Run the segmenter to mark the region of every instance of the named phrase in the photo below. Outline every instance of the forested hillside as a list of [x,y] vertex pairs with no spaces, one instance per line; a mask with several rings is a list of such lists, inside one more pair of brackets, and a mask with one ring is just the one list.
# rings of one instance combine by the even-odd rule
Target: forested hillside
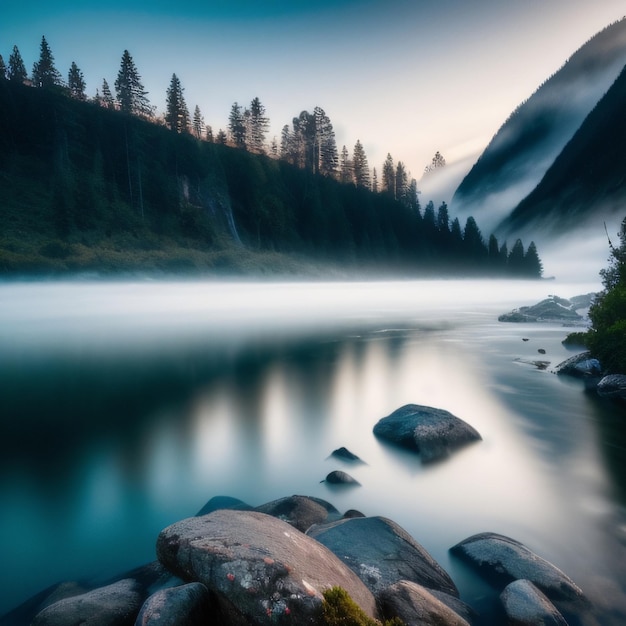
[[519,240],[509,250],[492,237],[486,243],[475,221],[470,217],[462,229],[457,219],[451,221],[444,204],[436,212],[431,203],[421,212],[418,202],[397,201],[391,193],[379,193],[281,160],[242,149],[198,139],[128,113],[71,97],[66,87],[37,88],[9,80],[0,80],[0,268],[3,272],[132,269],[253,271],[265,268],[291,272],[295,260],[329,264],[348,270],[395,272],[412,275],[428,273],[540,275],[542,267],[533,244],[526,251]]

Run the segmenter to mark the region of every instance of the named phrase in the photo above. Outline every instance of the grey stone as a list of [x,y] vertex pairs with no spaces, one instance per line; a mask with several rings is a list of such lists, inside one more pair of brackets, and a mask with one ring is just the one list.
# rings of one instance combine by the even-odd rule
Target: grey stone
[[447,411],[422,405],[408,404],[398,409],[388,416],[381,419],[374,427],[374,433],[377,437],[419,452],[423,463],[442,459],[448,456],[455,450],[481,438],[480,434],[470,425]]
[[616,374],[603,377],[598,383],[597,388],[597,392],[600,396],[609,398],[626,399],[626,375]]
[[331,484],[335,484],[359,486],[360,484],[357,480],[347,473],[340,470],[336,470],[331,472],[330,472],[322,482],[326,482]]
[[508,584],[500,595],[500,599],[504,608],[509,624],[517,626],[567,626],[567,623],[561,614],[545,595],[530,581],[521,579]]
[[355,463],[363,462],[360,458],[345,447],[340,447],[331,453],[330,457],[336,458],[345,461]]
[[376,617],[377,610],[373,595],[353,571],[326,547],[280,519],[255,511],[219,510],[205,516],[189,518],[176,523],[163,530],[157,540],[157,552],[159,559],[166,567],[186,581],[202,582],[215,597],[223,614],[227,613],[232,624],[271,624],[287,617],[293,624],[305,624],[315,619],[321,607],[323,590],[340,585],[369,616]]
[[469,626],[469,623],[452,609],[437,598],[430,592],[422,586],[413,582],[402,580],[381,590],[376,596],[383,615],[387,620],[398,616],[406,626]]
[[342,516],[337,509],[329,503],[321,499],[306,496],[294,495],[293,496],[282,498],[256,507],[256,511],[277,517],[290,524],[304,533],[311,525],[338,519]]
[[217,510],[224,509],[247,510],[252,510],[253,507],[242,501],[236,498],[228,496],[215,496],[208,501],[198,512],[195,516],[202,516]]
[[183,585],[160,590],[151,595],[144,603],[135,622],[135,626],[189,626],[208,623],[211,612],[210,605],[210,596],[207,588],[202,583],[190,583]]
[[408,580],[458,597],[459,593],[452,579],[426,550],[408,533],[396,523],[384,517],[356,517],[309,528],[307,534],[326,546],[331,550],[358,575],[372,592],[376,593],[382,589],[401,580]]
[[131,579],[124,579],[113,584],[95,589],[86,593],[66,598],[52,604],[36,615],[31,626],[74,626],[79,624],[86,626],[118,626],[133,625],[143,601],[143,597],[138,583]]
[[474,566],[487,580],[500,588],[517,579],[527,579],[538,588],[553,602],[563,602],[582,608],[588,606],[588,601],[579,587],[564,573],[554,565],[536,554],[520,542],[505,536],[494,533],[480,533],[464,540],[451,548],[451,553]]
[[580,378],[584,377],[597,376],[601,373],[601,365],[597,359],[593,358],[589,351],[585,351],[571,357],[560,363],[555,368],[555,373],[562,375],[568,375]]

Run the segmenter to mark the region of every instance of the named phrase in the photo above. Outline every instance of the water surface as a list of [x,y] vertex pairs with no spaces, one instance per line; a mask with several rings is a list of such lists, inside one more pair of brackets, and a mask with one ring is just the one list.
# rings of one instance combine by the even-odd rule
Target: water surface
[[[624,439],[618,422],[624,416],[612,405],[584,392],[582,384],[555,376],[549,369],[572,354],[560,344],[569,330],[555,324],[499,324],[496,316],[520,305],[533,304],[553,292],[566,298],[600,288],[598,284],[561,284],[557,282],[425,281],[365,283],[134,282],[0,284],[0,552],[2,556],[0,614],[53,582],[69,579],[101,579],[154,559],[155,538],[164,526],[196,513],[213,495],[231,495],[254,505],[295,493],[325,498],[342,511],[353,508],[394,519],[424,545],[450,573],[467,601],[480,606],[487,593],[447,551],[452,545],[476,532],[493,531],[513,536],[567,572],[602,609],[605,624],[620,624],[626,619],[626,541]],[[441,463],[423,467],[418,458],[380,443],[371,432],[376,421],[408,402],[447,409],[476,428],[484,439]],[[348,471],[363,484],[359,489],[333,489],[321,481],[333,468]],[[359,455],[367,464],[349,467],[327,457],[342,445]],[[551,367],[541,371],[530,362],[549,359]]]

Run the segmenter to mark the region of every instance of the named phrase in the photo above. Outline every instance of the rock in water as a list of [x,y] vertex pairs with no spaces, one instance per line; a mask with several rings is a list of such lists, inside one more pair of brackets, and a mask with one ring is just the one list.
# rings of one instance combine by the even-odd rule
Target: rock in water
[[614,374],[616,375],[609,375],[604,377],[598,382],[597,389],[598,395],[609,398],[626,399],[626,375]]
[[323,590],[340,585],[369,616],[377,617],[377,610],[373,595],[353,571],[327,548],[280,519],[254,511],[219,510],[205,516],[189,518],[173,524],[162,531],[157,540],[157,553],[160,561],[169,569],[184,580],[202,582],[216,598],[222,612],[237,624],[269,625],[286,618],[294,624],[312,623],[321,606]]
[[442,459],[450,455],[453,451],[474,441],[481,440],[480,434],[467,423],[445,410],[420,405],[410,404],[398,409],[388,416],[381,419],[374,427],[374,434],[378,437],[419,452],[423,462],[428,462]]
[[277,517],[290,524],[302,532],[305,532],[311,525],[323,523],[341,518],[339,511],[331,504],[321,499],[304,496],[294,495],[294,496],[283,498],[263,504],[254,510]]
[[470,626],[467,621],[433,595],[426,589],[418,584],[402,580],[382,590],[377,597],[382,613],[387,620],[397,617],[406,625],[427,626]]
[[326,482],[332,484],[338,484],[359,486],[360,484],[357,480],[345,472],[338,470],[336,470],[331,472],[326,476],[325,480],[320,482]]
[[340,447],[332,452],[330,456],[336,458],[346,461],[356,463],[360,462],[361,463],[363,462],[360,458],[345,447]]
[[450,552],[474,566],[488,580],[494,584],[503,587],[516,579],[525,579],[530,581],[554,603],[563,602],[574,607],[581,608],[588,608],[588,602],[580,588],[557,567],[537,555],[524,545],[508,537],[494,533],[480,533],[464,540],[451,548]]
[[514,624],[518,626],[568,626],[566,621],[561,614],[545,595],[534,585],[529,580],[518,580],[509,584],[499,596],[510,624]]
[[419,584],[430,589],[434,589],[458,597],[459,593],[452,579],[427,551],[408,533],[396,523],[385,517],[370,517],[345,519],[327,524],[311,527],[307,534],[326,546],[356,573],[373,593],[401,580],[408,580]]

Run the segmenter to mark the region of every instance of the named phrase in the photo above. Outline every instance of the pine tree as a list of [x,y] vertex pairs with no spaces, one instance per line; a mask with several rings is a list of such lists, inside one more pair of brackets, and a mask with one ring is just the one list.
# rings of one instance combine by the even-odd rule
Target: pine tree
[[42,37],[40,48],[40,56],[39,61],[34,63],[32,75],[33,84],[37,87],[48,88],[62,84],[62,79],[60,74],[54,64],[54,58],[45,37]]
[[354,148],[353,155],[352,165],[354,180],[357,187],[364,187],[369,188],[370,184],[370,177],[369,168],[365,152],[360,140],[357,140]]
[[267,118],[265,108],[257,96],[251,102],[249,111],[247,135],[247,146],[250,151],[260,154],[265,153],[265,147],[266,135],[269,128],[269,118]]
[[205,128],[204,119],[201,113],[200,109],[198,105],[196,105],[194,111],[192,126],[193,133],[199,140],[202,136],[203,132]]
[[543,267],[536,248],[534,241],[531,241],[524,258],[525,273],[530,277],[541,277],[543,271]]
[[20,83],[24,83],[28,78],[25,66],[18,48],[15,44],[9,59],[7,76],[10,81]]
[[72,62],[68,75],[68,88],[72,97],[78,100],[85,101],[87,98],[85,92],[86,85],[84,79],[82,71],[77,66],[75,62]]
[[226,145],[228,141],[227,135],[226,133],[223,129],[219,129],[219,130],[216,136],[216,143],[222,145]]
[[373,193],[378,193],[379,189],[378,188],[378,180],[376,168],[374,166],[372,173],[372,184],[371,188]]
[[103,79],[102,90],[102,94],[101,98],[102,104],[105,108],[114,109],[115,107],[115,101],[113,97],[112,93],[106,79]]
[[7,68],[3,58],[1,54],[0,57],[0,80],[5,80],[7,77]]
[[345,145],[342,148],[340,162],[340,181],[343,183],[349,183],[353,181],[352,164],[349,158],[349,154],[347,149]]
[[524,256],[525,256],[523,244],[521,239],[517,239],[514,244],[508,256],[507,262],[508,272],[512,275],[517,276],[521,276],[525,274],[524,261]]
[[445,167],[446,161],[438,150],[432,159],[430,164],[424,168],[426,173]]
[[407,199],[408,185],[408,176],[404,165],[400,160],[396,166],[395,181],[395,198],[401,202],[405,203]]
[[315,107],[314,112],[317,139],[318,155],[318,168],[320,173],[327,176],[336,176],[339,162],[335,134],[332,124],[329,118],[321,107]]
[[213,133],[212,128],[210,125],[206,125],[205,136],[207,142],[212,143],[214,142],[214,137]]
[[395,197],[395,169],[394,165],[393,160],[389,152],[383,165],[382,174],[382,191],[390,194]]
[[165,123],[170,129],[177,133],[187,132],[189,127],[189,114],[183,93],[184,90],[175,72],[172,76],[171,81],[166,93],[166,106]]
[[115,83],[116,94],[120,110],[125,113],[148,117],[152,117],[153,111],[150,105],[139,74],[132,58],[127,49],[123,51],[120,67]]
[[445,201],[438,207],[437,220],[437,228],[440,233],[447,234],[450,232],[449,213],[447,205]]
[[289,125],[284,125],[281,131],[280,156],[280,158],[286,161],[292,162],[291,159],[292,154],[291,149],[292,140]]
[[246,149],[246,128],[244,114],[240,105],[236,102],[232,105],[229,117],[229,131],[231,143],[236,147]]

